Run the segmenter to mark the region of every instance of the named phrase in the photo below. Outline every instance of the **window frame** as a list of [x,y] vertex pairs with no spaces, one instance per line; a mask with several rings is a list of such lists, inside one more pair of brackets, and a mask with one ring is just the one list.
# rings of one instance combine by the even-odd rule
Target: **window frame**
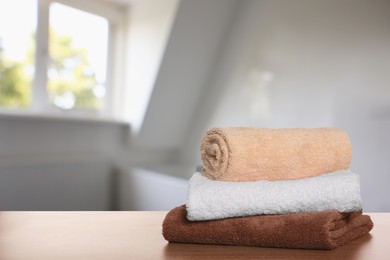
[[[124,52],[124,38],[126,19],[126,9],[112,2],[106,2],[94,0],[37,0],[37,16],[35,62],[35,70],[32,88],[31,105],[26,108],[16,108],[0,107],[0,113],[6,113],[10,110],[19,114],[48,115],[56,117],[67,117],[72,116],[90,118],[97,118],[101,117],[106,118],[119,119],[120,113],[117,106],[121,106],[121,101],[120,97],[122,92],[123,73],[120,73],[120,68],[123,64],[123,55],[119,55]],[[50,5],[53,3],[59,3],[70,7],[106,18],[109,25],[107,52],[107,63],[106,80],[105,84],[106,92],[103,103],[103,107],[99,110],[75,109],[64,110],[56,107],[49,102],[47,87],[48,80],[47,73],[49,55],[49,29]]]

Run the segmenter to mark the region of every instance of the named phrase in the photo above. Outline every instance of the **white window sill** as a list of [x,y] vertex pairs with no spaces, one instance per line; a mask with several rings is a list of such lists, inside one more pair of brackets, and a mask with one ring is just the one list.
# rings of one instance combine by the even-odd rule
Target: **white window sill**
[[97,112],[65,111],[57,111],[37,112],[29,110],[23,109],[14,109],[0,108],[0,119],[11,119],[32,120],[66,122],[74,122],[97,123],[118,125],[129,126],[128,122],[110,117],[101,115]]

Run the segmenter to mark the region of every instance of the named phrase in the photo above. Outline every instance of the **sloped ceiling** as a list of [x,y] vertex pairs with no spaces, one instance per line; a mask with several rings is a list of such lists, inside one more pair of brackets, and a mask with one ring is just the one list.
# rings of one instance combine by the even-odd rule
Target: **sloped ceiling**
[[178,149],[186,137],[186,133],[193,123],[191,117],[195,114],[197,107],[201,102],[201,93],[203,89],[208,87],[208,83],[217,62],[219,51],[224,43],[224,38],[229,28],[229,24],[238,0],[224,0],[202,1],[182,0],[179,6],[177,14],[165,52],[141,130],[137,139],[137,144],[144,147],[160,149]]

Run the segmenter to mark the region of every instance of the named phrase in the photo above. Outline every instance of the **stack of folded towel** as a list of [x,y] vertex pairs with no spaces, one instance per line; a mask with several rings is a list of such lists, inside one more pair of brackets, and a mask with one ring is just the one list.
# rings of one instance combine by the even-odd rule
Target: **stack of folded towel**
[[218,128],[217,128],[213,128],[206,132],[201,144],[201,153],[204,168],[193,175],[189,182],[188,199],[187,204],[173,209],[167,214],[163,224],[163,236],[170,242],[230,245],[315,249],[331,249],[344,245],[353,240],[367,234],[374,227],[370,217],[362,214],[360,192],[359,176],[348,169],[352,158],[351,146],[348,135],[342,130],[333,128],[303,129]]

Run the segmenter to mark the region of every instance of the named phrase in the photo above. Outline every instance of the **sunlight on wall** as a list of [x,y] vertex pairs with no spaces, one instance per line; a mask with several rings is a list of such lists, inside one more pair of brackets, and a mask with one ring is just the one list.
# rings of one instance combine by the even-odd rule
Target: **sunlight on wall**
[[145,0],[135,3],[132,7],[129,16],[129,49],[127,57],[126,89],[125,98],[124,118],[132,124],[132,130],[136,133],[139,131],[142,124],[159,69],[160,64],[174,19],[179,1],[175,0],[159,1]]

